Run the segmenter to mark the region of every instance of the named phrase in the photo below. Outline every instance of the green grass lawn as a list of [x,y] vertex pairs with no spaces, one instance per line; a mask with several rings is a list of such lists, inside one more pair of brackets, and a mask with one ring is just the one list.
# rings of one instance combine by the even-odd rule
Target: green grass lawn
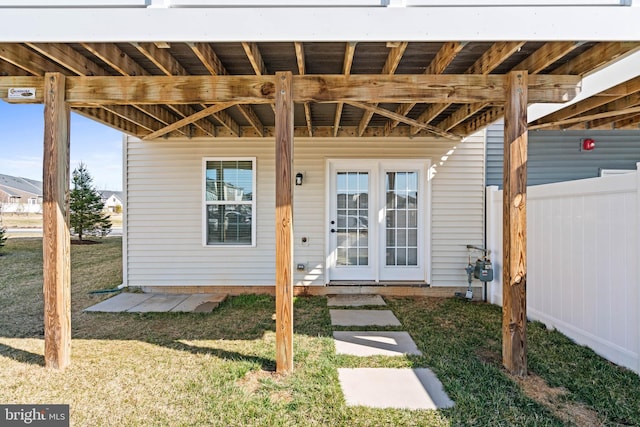
[[[108,238],[98,245],[72,246],[72,365],[63,373],[43,368],[42,260],[40,239],[9,239],[4,256],[0,257],[0,403],[65,403],[71,405],[71,421],[74,426],[180,426],[184,425],[247,426],[328,426],[571,425],[640,425],[640,378],[635,374],[610,364],[587,349],[574,344],[564,336],[537,323],[529,324],[529,375],[525,380],[509,377],[501,367],[501,313],[499,307],[457,299],[385,298],[425,356],[359,358],[335,355],[326,299],[320,297],[298,298],[295,302],[295,373],[287,376],[274,375],[275,339],[273,315],[275,306],[273,297],[253,295],[231,298],[209,314],[189,313],[85,313],[81,310],[109,296],[92,294],[88,291],[115,287],[121,283],[121,239]],[[338,382],[338,367],[429,367],[438,375],[450,397],[456,402],[455,408],[439,411],[382,410],[345,406]]]

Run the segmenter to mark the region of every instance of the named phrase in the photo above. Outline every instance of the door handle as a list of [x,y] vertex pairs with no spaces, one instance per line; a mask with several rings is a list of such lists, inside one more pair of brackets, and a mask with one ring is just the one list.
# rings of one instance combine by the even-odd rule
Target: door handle
[[332,228],[330,231],[331,233],[335,233],[336,231],[337,230]]

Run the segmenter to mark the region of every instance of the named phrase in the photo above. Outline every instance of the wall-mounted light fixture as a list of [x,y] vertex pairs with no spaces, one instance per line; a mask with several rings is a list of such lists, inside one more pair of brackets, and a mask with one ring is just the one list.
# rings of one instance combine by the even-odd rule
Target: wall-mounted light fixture
[[302,185],[303,179],[303,174],[300,172],[298,172],[295,176],[295,185],[299,186]]

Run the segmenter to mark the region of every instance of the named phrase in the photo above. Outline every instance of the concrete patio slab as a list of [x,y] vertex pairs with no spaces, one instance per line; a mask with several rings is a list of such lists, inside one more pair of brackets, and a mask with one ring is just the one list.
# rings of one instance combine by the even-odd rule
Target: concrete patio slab
[[347,331],[338,331],[333,333],[336,350],[336,354],[341,354],[358,356],[362,357],[379,355],[386,356],[418,355],[422,354],[409,334],[403,331],[393,332]]
[[432,371],[426,368],[411,369],[407,368],[400,369],[386,368],[360,368],[354,369],[338,368],[339,380],[348,406],[361,406],[377,408],[390,408],[420,410],[448,408],[454,406],[454,402],[446,394],[441,383]]
[[226,294],[194,294],[190,295],[171,310],[173,312],[210,312],[217,307],[220,303],[226,299]]
[[349,306],[353,307],[360,306],[383,306],[387,304],[380,295],[328,295],[327,306]]
[[85,309],[86,312],[123,312],[139,304],[152,297],[154,294],[128,293],[121,293],[92,306]]
[[335,326],[402,326],[391,310],[344,310],[330,309],[331,324]]
[[129,312],[145,313],[154,312],[166,312],[170,311],[184,301],[189,296],[185,295],[163,294],[153,294],[151,298],[149,298],[137,305],[127,310]]

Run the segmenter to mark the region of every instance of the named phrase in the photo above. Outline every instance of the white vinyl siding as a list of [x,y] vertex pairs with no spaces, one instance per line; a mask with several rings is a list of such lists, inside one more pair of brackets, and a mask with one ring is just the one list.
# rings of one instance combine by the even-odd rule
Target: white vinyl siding
[[[186,139],[143,142],[129,137],[126,144],[127,232],[126,281],[130,286],[229,285],[273,285],[275,280],[275,176],[274,141],[265,139],[228,140]],[[324,285],[327,225],[326,212],[326,165],[328,159],[367,157],[372,158],[430,158],[432,166],[431,226],[426,233],[431,236],[431,261],[427,268],[433,286],[466,286],[467,244],[483,245],[484,161],[483,135],[477,134],[460,143],[439,138],[390,139],[349,139],[295,138],[293,175],[299,172],[305,174],[302,186],[294,186],[294,264],[305,264],[305,272],[295,271],[294,281],[295,285]],[[201,162],[204,157],[256,157],[256,247],[202,247],[202,181]]]

